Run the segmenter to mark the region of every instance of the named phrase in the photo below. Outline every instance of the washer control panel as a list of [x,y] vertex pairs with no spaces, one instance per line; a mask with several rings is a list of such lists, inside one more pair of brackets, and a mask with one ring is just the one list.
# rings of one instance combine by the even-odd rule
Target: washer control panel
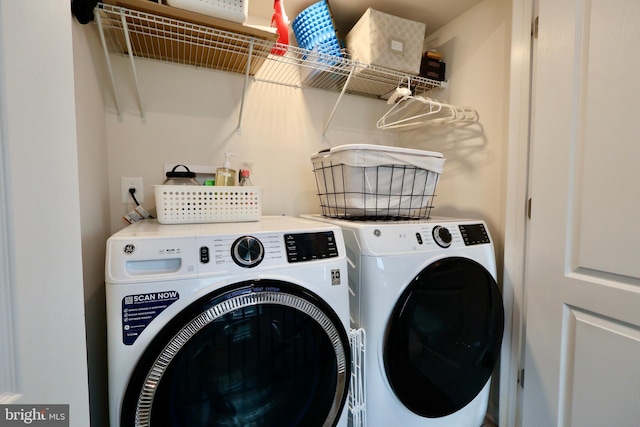
[[325,232],[289,234],[285,234],[284,237],[286,248],[287,258],[290,263],[335,257],[339,256],[335,236],[332,230]]
[[338,244],[334,231],[324,231],[320,232],[280,233],[237,236],[214,236],[204,237],[199,240],[199,271],[220,271],[219,266],[227,266],[231,264],[244,268],[251,268],[259,266],[272,267],[276,265],[326,259],[339,257]]
[[345,261],[343,236],[338,226],[291,217],[267,216],[256,222],[197,224],[186,224],[175,227],[160,224],[155,221],[141,221],[115,234],[106,242],[109,255],[104,277],[108,283],[128,283],[148,280],[169,280],[245,273],[254,276],[258,272],[264,272],[287,268],[309,268],[327,269]]

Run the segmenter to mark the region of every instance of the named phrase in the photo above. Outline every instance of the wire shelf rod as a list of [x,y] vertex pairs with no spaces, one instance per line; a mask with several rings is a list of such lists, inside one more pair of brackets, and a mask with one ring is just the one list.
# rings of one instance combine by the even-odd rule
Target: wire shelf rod
[[118,120],[122,120],[121,112],[118,100],[117,92],[114,74],[107,48],[107,45],[103,27],[98,8],[94,9],[94,18],[97,23],[101,42],[105,56],[105,58],[109,75],[114,97],[114,102],[118,119]]
[[[129,55],[130,60],[130,64],[132,69],[134,80],[134,84],[136,92],[140,113],[142,122],[146,121],[141,95],[139,87],[139,82],[135,65],[134,55]],[[129,52],[132,51],[131,47],[131,43],[130,34],[127,27],[127,22],[124,15],[122,15],[122,21],[126,44]]]

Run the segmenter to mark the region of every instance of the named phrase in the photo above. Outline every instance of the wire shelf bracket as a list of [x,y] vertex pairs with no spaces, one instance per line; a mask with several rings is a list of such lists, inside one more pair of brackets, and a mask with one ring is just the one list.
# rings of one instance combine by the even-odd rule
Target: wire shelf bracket
[[[140,90],[139,82],[137,73],[135,65],[134,56],[130,54],[129,57],[131,67],[134,81],[134,85],[138,103],[138,105],[142,121],[146,122],[142,100]],[[133,52],[130,34],[128,27],[126,16],[123,14],[121,14],[121,19],[125,37],[125,41],[127,46],[128,52]]]
[[322,137],[326,139],[326,134],[335,114],[339,104],[348,87],[356,68],[354,64],[354,66],[352,66],[346,81],[343,86],[341,91],[337,99],[333,109],[324,127]]
[[242,96],[238,120],[238,124],[235,132],[239,135],[241,134],[241,128],[247,89],[249,80],[251,65],[251,61],[253,53],[254,42],[252,39],[249,43],[249,49],[247,59],[247,63],[245,71],[243,88],[242,92]]
[[111,86],[113,92],[114,100],[117,115],[119,121],[122,120],[122,115],[120,107],[118,100],[117,89],[113,69],[111,63],[103,26],[102,21],[100,18],[100,11],[97,6],[94,10],[94,19],[97,24],[99,32],[100,38],[104,53],[107,67],[110,78]]

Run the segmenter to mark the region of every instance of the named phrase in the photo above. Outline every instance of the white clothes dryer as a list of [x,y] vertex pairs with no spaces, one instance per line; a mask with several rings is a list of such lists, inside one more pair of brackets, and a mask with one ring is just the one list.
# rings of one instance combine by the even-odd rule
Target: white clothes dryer
[[280,216],[263,218],[257,222],[205,224],[162,225],[153,220],[140,221],[114,234],[107,242],[106,271],[110,421],[112,427],[163,427],[240,426],[273,427],[295,426],[344,427],[347,423],[347,399],[350,374],[347,268],[343,238],[339,227],[313,221]]
[[350,312],[352,328],[363,328],[366,334],[364,358],[364,368],[366,427],[402,426],[407,427],[478,427],[483,424],[488,404],[490,379],[500,352],[504,325],[504,313],[502,299],[497,285],[494,249],[486,224],[477,220],[443,219],[400,221],[352,221],[309,215],[305,217],[339,225],[343,231],[349,262]]

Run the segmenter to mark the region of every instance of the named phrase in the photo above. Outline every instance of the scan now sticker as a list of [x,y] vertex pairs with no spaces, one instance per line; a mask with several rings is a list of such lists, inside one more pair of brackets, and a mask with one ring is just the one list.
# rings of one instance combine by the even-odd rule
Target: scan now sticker
[[69,427],[69,405],[26,405],[12,404],[10,405],[0,405],[0,427],[11,427],[28,425],[38,427]]

